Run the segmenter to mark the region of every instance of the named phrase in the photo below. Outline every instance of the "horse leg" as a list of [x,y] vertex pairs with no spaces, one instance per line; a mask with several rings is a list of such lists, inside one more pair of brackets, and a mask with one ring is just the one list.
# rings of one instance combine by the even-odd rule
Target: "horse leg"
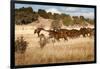
[[59,41],[60,41],[58,37],[56,40]]
[[86,37],[86,34],[83,34],[83,37]]
[[68,41],[67,37],[63,37],[65,38],[63,39]]
[[55,39],[52,40],[53,45],[54,47]]
[[38,35],[39,38],[39,33],[37,33]]

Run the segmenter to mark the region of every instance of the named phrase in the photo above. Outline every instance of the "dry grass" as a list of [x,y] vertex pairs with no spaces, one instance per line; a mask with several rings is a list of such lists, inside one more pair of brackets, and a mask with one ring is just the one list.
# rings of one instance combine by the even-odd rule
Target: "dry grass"
[[[22,25],[21,27],[17,26],[19,27],[16,27],[16,32],[15,30],[16,37],[21,36],[19,35],[23,35],[26,41],[30,42],[29,43],[28,47],[26,51],[23,55],[21,54],[15,53],[15,64],[18,65],[24,65],[37,64],[41,64],[56,63],[72,62],[92,61],[94,60],[94,38],[84,38],[82,37],[74,39],[69,39],[68,41],[60,40],[60,42],[57,42],[53,44],[52,42],[48,43],[43,49],[41,49],[38,43],[39,39],[36,34],[35,36],[34,33],[34,29],[31,25],[28,30],[28,26],[27,25],[27,29],[22,30]],[[19,30],[17,29],[20,28]],[[24,30],[24,34],[23,32]]]

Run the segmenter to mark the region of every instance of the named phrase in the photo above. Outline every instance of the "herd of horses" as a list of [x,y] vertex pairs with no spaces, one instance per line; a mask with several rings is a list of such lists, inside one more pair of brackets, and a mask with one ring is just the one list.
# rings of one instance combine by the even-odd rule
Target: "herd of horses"
[[50,38],[54,38],[54,39],[58,40],[62,38],[65,40],[68,40],[68,38],[76,38],[81,36],[86,37],[90,37],[94,36],[94,28],[87,28],[83,27],[83,28],[78,29],[80,30],[74,29],[70,29],[72,30],[67,29],[63,29],[53,30],[46,30],[43,28],[38,28],[34,30],[34,34],[38,33],[36,34],[38,34],[38,38],[41,34],[44,35],[46,37],[44,33],[41,33],[41,31],[44,31],[48,33],[48,36],[47,36],[50,40]]
[[[60,41],[60,39],[63,39],[68,41],[68,38],[73,38],[71,39],[76,38],[77,38],[81,36],[86,37],[93,37],[95,33],[94,29],[95,30],[94,28],[80,28],[79,30],[75,29],[70,29],[72,30],[67,29],[63,29],[53,30],[47,30],[43,28],[37,28],[34,30],[34,34],[36,34],[37,32],[37,34],[40,39],[39,43],[41,48],[42,48],[49,42],[47,41],[53,38],[53,42],[55,42],[55,40]],[[18,52],[24,53],[27,47],[27,43],[28,42],[24,41],[23,37],[24,39],[23,35],[21,38],[16,40],[15,47],[15,51]]]
[[[63,29],[51,30],[47,30],[43,28],[37,28],[34,30],[34,34],[38,33],[37,34],[40,39],[39,42],[41,48],[43,48],[49,41],[49,40],[53,38],[52,42],[53,42],[54,44],[55,40],[60,41],[60,39],[64,39],[64,40],[68,41],[68,38],[74,39],[75,38],[79,38],[77,37],[83,36],[84,38],[87,37],[94,37],[95,31],[95,29],[93,28],[87,28],[83,27],[83,28],[78,29],[80,30],[74,29],[70,29],[72,30],[67,29]],[[42,33],[42,31],[43,31],[43,32]]]

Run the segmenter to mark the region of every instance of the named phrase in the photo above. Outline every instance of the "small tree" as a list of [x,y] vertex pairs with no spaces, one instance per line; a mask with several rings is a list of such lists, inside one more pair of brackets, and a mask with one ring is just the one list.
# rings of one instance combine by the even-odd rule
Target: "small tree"
[[18,37],[16,41],[15,39],[15,52],[20,53],[24,53],[26,50],[28,45],[27,41],[25,41],[23,36],[19,37]]
[[73,23],[72,19],[70,15],[66,15],[65,17],[63,17],[62,21],[63,19],[63,24],[67,26],[69,25],[73,25]]
[[57,19],[55,20],[53,20],[51,24],[51,29],[56,30],[62,29],[61,28],[62,25],[61,20]]
[[46,11],[42,9],[39,9],[38,12],[39,16],[43,17],[44,18],[48,19],[49,17]]

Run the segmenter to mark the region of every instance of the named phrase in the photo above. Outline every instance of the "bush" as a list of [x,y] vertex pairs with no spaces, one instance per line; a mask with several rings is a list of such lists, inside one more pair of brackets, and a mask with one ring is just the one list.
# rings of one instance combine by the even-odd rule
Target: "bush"
[[30,7],[26,8],[23,8],[15,9],[15,22],[17,25],[28,24],[33,22],[34,21],[38,20],[38,13],[34,11],[32,11],[34,10]]
[[70,16],[68,17],[66,17],[61,20],[63,20],[63,24],[67,26],[69,25],[73,25],[74,24]]
[[90,19],[89,18],[85,19],[88,23],[94,25],[94,19]]
[[45,10],[39,9],[38,12],[39,16],[44,17],[42,18],[48,19],[49,18],[48,14]]
[[22,36],[20,37],[18,37],[16,41],[15,39],[15,52],[20,53],[24,53],[26,51],[28,44],[24,39],[24,37]]
[[62,23],[61,25],[60,20],[56,19],[57,20],[53,20],[51,24],[51,29],[56,30],[61,29]]

